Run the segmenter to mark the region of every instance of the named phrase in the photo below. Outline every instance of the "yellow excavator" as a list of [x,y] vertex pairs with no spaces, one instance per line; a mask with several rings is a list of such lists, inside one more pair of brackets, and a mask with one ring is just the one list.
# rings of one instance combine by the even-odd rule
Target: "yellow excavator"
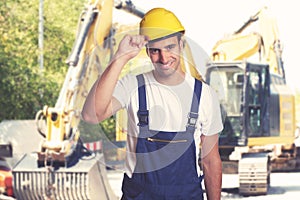
[[[26,154],[16,163],[12,170],[14,194],[17,199],[28,200],[52,199],[105,200],[119,199],[112,190],[106,175],[106,167],[104,157],[102,153],[93,153],[86,148],[84,146],[80,136],[79,126],[81,119],[80,114],[86,97],[92,85],[101,74],[109,62],[123,35],[129,33],[134,34],[138,34],[138,25],[133,24],[124,25],[113,22],[113,13],[114,9],[123,10],[140,18],[144,15],[143,11],[136,8],[130,0],[123,1],[103,0],[90,0],[85,7],[80,15],[76,39],[74,43],[72,51],[67,61],[69,67],[57,101],[54,107],[44,106],[43,110],[39,111],[36,115],[37,129],[44,139],[39,147],[37,145],[37,152]],[[122,76],[128,73],[132,73],[136,74],[152,69],[151,63],[144,62],[139,64],[139,58],[145,58],[146,53],[142,51],[138,57],[126,65],[121,75]],[[117,128],[116,130],[117,140],[120,140],[121,134],[126,133],[125,126],[126,116],[122,110],[117,115]],[[195,76],[201,78],[195,67],[193,62],[186,62],[187,70]],[[186,59],[190,59],[192,55],[187,44],[185,52]],[[133,68],[135,65],[144,67],[138,68]]]
[[297,137],[296,133],[295,102],[295,94],[286,82],[284,63],[282,59],[282,47],[279,35],[276,19],[272,15],[267,7],[263,7],[259,12],[254,15],[236,31],[232,34],[227,36],[216,43],[212,50],[211,57],[211,61],[208,66],[205,78],[208,83],[217,91],[220,101],[224,122],[224,130],[220,133],[219,150],[223,164],[223,174],[238,174],[239,178],[239,193],[242,195],[250,195],[267,194],[270,183],[270,173],[274,171],[286,171],[300,169],[300,148],[296,143]]
[[57,101],[54,107],[50,107],[46,106],[36,114],[37,127],[39,132],[45,139],[35,153],[25,154],[13,168],[14,194],[16,198],[21,200],[60,199],[68,199],[72,200],[77,199],[87,200],[110,199],[119,199],[112,190],[106,177],[106,171],[105,162],[102,154],[93,153],[84,147],[79,131],[80,115],[85,99],[92,85],[101,73],[110,60],[113,54],[119,38],[122,34],[130,32],[137,32],[137,28],[130,25],[123,27],[113,23],[113,13],[114,9],[120,9],[139,17],[143,17],[143,12],[135,7],[131,1],[124,1],[116,2],[112,0],[90,0],[86,5],[81,14],[79,20],[76,38],[72,51],[67,61],[69,67]]

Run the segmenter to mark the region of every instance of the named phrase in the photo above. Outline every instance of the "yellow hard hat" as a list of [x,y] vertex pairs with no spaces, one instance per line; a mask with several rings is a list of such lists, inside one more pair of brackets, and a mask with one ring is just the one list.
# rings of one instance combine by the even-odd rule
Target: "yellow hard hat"
[[163,8],[153,8],[145,14],[143,18],[140,23],[140,34],[143,35],[147,35],[150,39],[150,41],[155,40],[180,32],[184,33],[185,30],[178,18],[170,11]]

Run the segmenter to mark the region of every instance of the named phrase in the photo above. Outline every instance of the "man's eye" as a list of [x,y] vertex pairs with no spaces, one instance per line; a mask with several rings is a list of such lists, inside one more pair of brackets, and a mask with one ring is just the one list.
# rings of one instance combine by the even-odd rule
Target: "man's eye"
[[177,46],[174,44],[170,45],[169,44],[166,48],[166,50],[171,50]]
[[159,53],[159,49],[151,48],[149,48],[149,52],[152,54],[156,54]]

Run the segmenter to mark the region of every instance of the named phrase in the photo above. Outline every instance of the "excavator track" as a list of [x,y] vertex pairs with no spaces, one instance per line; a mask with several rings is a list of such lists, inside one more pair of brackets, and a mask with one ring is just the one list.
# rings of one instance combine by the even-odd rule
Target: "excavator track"
[[239,169],[239,184],[240,182],[239,190],[239,194],[244,196],[257,195],[263,195],[267,194],[269,185],[270,183],[270,174],[269,159],[267,154],[265,153],[248,153],[250,154],[245,154],[239,162],[238,171]]

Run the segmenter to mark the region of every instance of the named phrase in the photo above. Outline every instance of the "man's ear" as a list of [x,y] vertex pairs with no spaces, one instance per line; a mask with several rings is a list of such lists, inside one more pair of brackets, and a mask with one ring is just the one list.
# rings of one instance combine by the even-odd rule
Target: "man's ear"
[[149,47],[148,49],[146,45],[146,52],[148,56],[149,57],[150,57],[149,54]]
[[183,51],[184,47],[184,40],[181,38],[179,42],[180,46],[180,47]]

